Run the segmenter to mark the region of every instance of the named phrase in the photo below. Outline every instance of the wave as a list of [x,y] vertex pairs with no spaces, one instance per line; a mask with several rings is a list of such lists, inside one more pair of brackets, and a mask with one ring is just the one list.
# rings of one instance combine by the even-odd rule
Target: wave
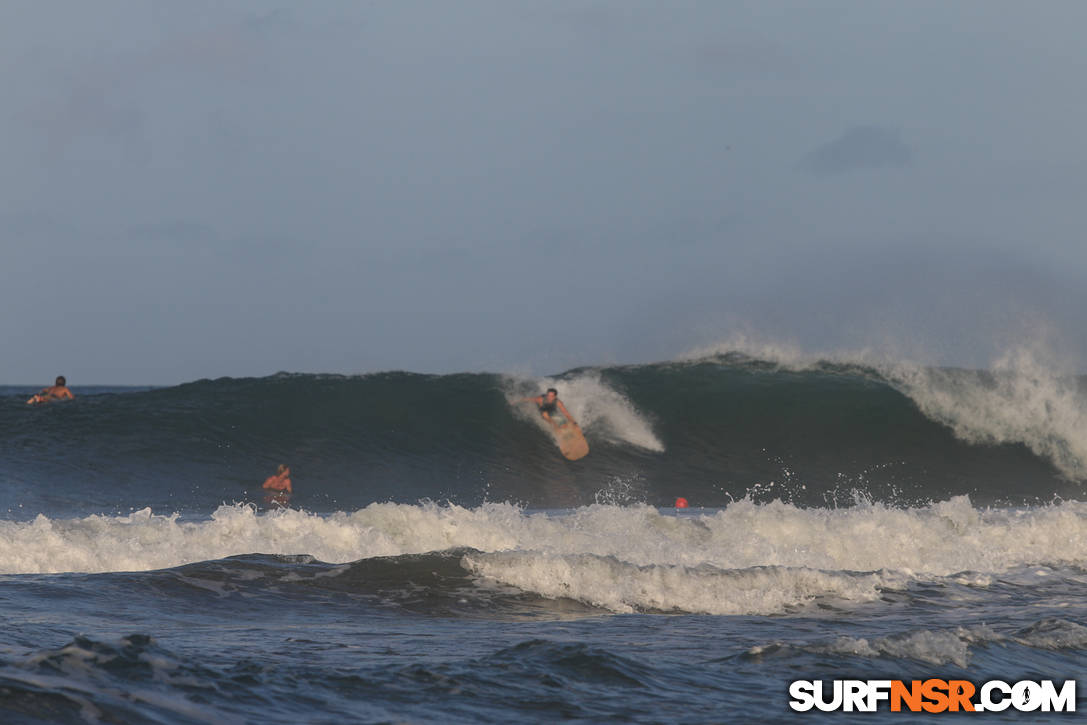
[[[876,504],[845,509],[805,509],[782,503],[737,502],[722,510],[677,516],[644,505],[627,507],[594,505],[566,512],[530,512],[508,504],[488,504],[471,510],[459,506],[375,504],[354,512],[319,515],[293,510],[262,514],[249,505],[224,506],[204,521],[156,515],[147,510],[126,516],[55,520],[41,516],[30,522],[0,522],[0,574],[176,570],[192,585],[223,588],[225,579],[208,574],[215,562],[239,556],[295,557],[287,579],[282,569],[243,561],[247,574],[232,577],[243,582],[291,581],[372,594],[403,590],[409,599],[424,581],[447,602],[487,581],[547,600],[562,598],[610,611],[677,611],[717,614],[784,614],[812,606],[852,606],[874,600],[919,581],[956,589],[960,604],[972,588],[992,588],[1001,577],[1015,586],[1044,586],[1044,568],[1082,570],[1087,564],[1087,504],[1071,502],[1021,510],[979,509],[962,497],[919,508],[901,509]],[[306,562],[321,562],[319,567],[299,571]]]
[[605,557],[591,554],[565,555],[503,552],[465,556],[464,562],[469,571],[489,579],[550,598],[566,597],[614,612],[688,612],[723,615],[784,613],[794,611],[814,601],[843,600],[858,602],[878,599],[883,588],[894,586],[898,579],[879,575],[772,566],[723,571],[706,563],[694,568],[671,565],[637,565],[622,561],[613,555]]
[[[658,453],[664,452],[665,447],[653,431],[651,424],[629,399],[605,382],[602,370],[575,371],[561,378],[549,377],[521,378],[513,376],[506,376],[503,388],[512,402],[551,388],[562,389],[562,396],[572,414],[582,428],[592,430],[595,437],[617,445],[626,445]],[[521,419],[533,422],[542,430],[547,431],[547,426],[531,405],[519,405],[515,405],[515,410]]]
[[[974,651],[980,648],[996,646],[1002,650],[1015,645],[1031,650],[1087,650],[1087,627],[1068,619],[1046,618],[1010,634],[1001,633],[986,625],[940,629],[922,629],[881,637],[861,637],[839,636],[827,641],[800,645],[781,642],[753,647],[742,656],[746,660],[761,660],[769,657],[780,658],[792,658],[807,655],[826,655],[845,657],[907,659],[931,665],[953,665],[964,669],[968,667]],[[999,658],[1006,663],[1007,654]]]
[[100,641],[81,635],[59,648],[42,650],[14,658],[6,651],[0,658],[0,684],[6,694],[0,710],[7,722],[158,722],[165,721],[220,723],[242,723],[242,718],[214,709],[203,701],[195,702],[179,692],[163,692],[161,685],[215,692],[226,677],[205,664],[193,662],[182,653],[171,652],[146,634],[132,634],[115,641]]
[[[593,503],[666,505],[681,495],[697,506],[719,507],[740,499],[785,501],[804,506],[846,506],[871,500],[908,507],[963,494],[984,505],[1021,505],[1082,498],[1087,472],[1087,412],[1082,379],[1061,373],[1027,350],[1010,353],[987,370],[937,368],[880,359],[867,353],[807,355],[781,347],[761,347],[740,341],[664,363],[574,370],[551,378],[487,374],[425,375],[397,372],[358,376],[282,374],[264,378],[203,380],[171,388],[91,393],[64,404],[29,409],[20,393],[0,396],[0,436],[7,442],[0,456],[0,510],[10,517],[129,513],[143,508],[205,514],[228,502],[261,502],[259,484],[281,461],[291,464],[296,490],[293,505],[320,513],[359,509],[375,501],[411,503],[430,499],[472,507],[488,501],[508,501],[538,508],[573,508]],[[563,459],[533,406],[515,401],[554,386],[586,433],[591,455],[573,464]]]
[[767,362],[787,371],[832,370],[851,373],[884,383],[908,397],[927,418],[950,428],[957,438],[973,445],[1020,444],[1054,465],[1062,474],[1075,479],[1087,479],[1087,398],[1083,378],[1075,376],[1069,365],[1058,361],[1053,353],[1037,345],[1024,345],[1004,352],[985,370],[934,367],[887,357],[867,350],[815,355],[787,345],[759,343],[743,338],[693,351],[684,356],[689,360],[742,358]]

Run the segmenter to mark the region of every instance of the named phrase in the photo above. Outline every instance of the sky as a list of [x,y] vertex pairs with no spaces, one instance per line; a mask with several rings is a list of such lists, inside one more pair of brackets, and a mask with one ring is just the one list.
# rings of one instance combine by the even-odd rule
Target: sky
[[556,373],[573,366],[662,361],[740,334],[822,350],[880,346],[940,364],[983,365],[1008,347],[1039,336],[1087,369],[1087,289],[1087,82],[1087,2],[985,0],[886,2],[580,1],[217,2],[9,0],[0,11],[0,383],[44,384],[63,373],[71,384],[173,384],[206,377],[267,375],[275,372],[474,371]]

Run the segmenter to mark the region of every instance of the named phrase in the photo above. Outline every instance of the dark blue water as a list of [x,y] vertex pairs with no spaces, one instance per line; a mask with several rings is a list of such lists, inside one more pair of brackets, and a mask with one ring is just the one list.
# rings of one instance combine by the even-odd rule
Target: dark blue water
[[[818,362],[799,366],[729,356],[684,363],[574,371],[554,378],[393,373],[358,377],[282,375],[259,379],[204,381],[162,389],[80,389],[72,402],[28,408],[28,388],[0,388],[0,682],[0,722],[495,722],[560,720],[670,722],[918,719],[917,714],[798,715],[787,707],[791,680],[852,678],[1073,679],[1087,673],[1087,540],[1082,383],[1024,367],[984,372]],[[580,462],[565,461],[531,409],[508,402],[554,384],[585,431],[592,452]],[[282,461],[292,466],[295,494],[282,503],[264,497],[259,484]],[[1034,722],[1046,716],[1011,711],[972,720]],[[678,512],[669,504],[681,494],[693,508]]]

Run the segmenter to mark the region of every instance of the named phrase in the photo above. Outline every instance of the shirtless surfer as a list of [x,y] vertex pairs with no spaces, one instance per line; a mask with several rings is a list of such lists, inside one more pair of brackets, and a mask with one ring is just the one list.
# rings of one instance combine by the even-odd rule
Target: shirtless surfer
[[[536,404],[542,417],[556,429],[568,423],[576,425],[576,422],[566,408],[562,401],[558,397],[556,388],[549,388],[544,395],[528,398],[523,398],[517,402],[524,402],[531,401]],[[555,421],[551,416],[558,411],[564,419],[564,423],[560,424]]]
[[293,493],[290,477],[290,468],[285,464],[280,464],[277,469],[277,473],[267,478],[262,485],[262,488],[271,491]]
[[266,492],[264,496],[264,504],[270,506],[285,507],[289,504],[292,494],[292,486],[290,478],[290,468],[285,464],[280,464],[275,475],[269,476],[261,486]]
[[58,376],[55,381],[55,385],[44,388],[37,394],[31,397],[26,403],[30,405],[75,398],[73,394],[66,384],[66,380],[64,376]]

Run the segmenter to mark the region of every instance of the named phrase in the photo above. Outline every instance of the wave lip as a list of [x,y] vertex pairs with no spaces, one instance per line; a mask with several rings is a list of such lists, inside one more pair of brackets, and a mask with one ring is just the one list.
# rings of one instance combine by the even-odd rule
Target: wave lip
[[898,584],[900,579],[883,575],[820,571],[806,568],[760,567],[736,570],[721,570],[706,564],[696,568],[658,565],[638,566],[615,558],[588,554],[559,556],[529,552],[501,552],[490,554],[468,554],[463,557],[464,566],[475,574],[550,598],[570,598],[618,613],[649,612],[679,612],[724,615],[762,615],[792,612],[818,600],[871,601],[878,598],[882,589]]
[[777,643],[753,647],[742,656],[746,659],[759,659],[771,656],[779,658],[801,656],[805,654],[831,656],[912,660],[930,665],[954,665],[965,670],[969,667],[976,651],[996,645],[1003,649],[1013,644],[1027,649],[1059,652],[1066,650],[1073,652],[1087,649],[1087,628],[1071,620],[1047,617],[1016,632],[1002,633],[985,624],[947,629],[919,629],[877,637],[862,637],[840,636],[832,640],[805,644]]
[[1025,344],[1009,349],[995,359],[986,371],[930,366],[884,355],[870,349],[812,353],[793,345],[758,341],[741,335],[733,340],[692,350],[679,358],[688,362],[715,360],[734,365],[768,365],[776,369],[797,372],[828,372],[850,374],[883,382],[907,396],[926,417],[949,428],[958,439],[973,445],[1020,444],[1051,463],[1067,477],[1078,480],[1087,480],[1087,397],[1084,386],[1071,369],[1041,345]]

